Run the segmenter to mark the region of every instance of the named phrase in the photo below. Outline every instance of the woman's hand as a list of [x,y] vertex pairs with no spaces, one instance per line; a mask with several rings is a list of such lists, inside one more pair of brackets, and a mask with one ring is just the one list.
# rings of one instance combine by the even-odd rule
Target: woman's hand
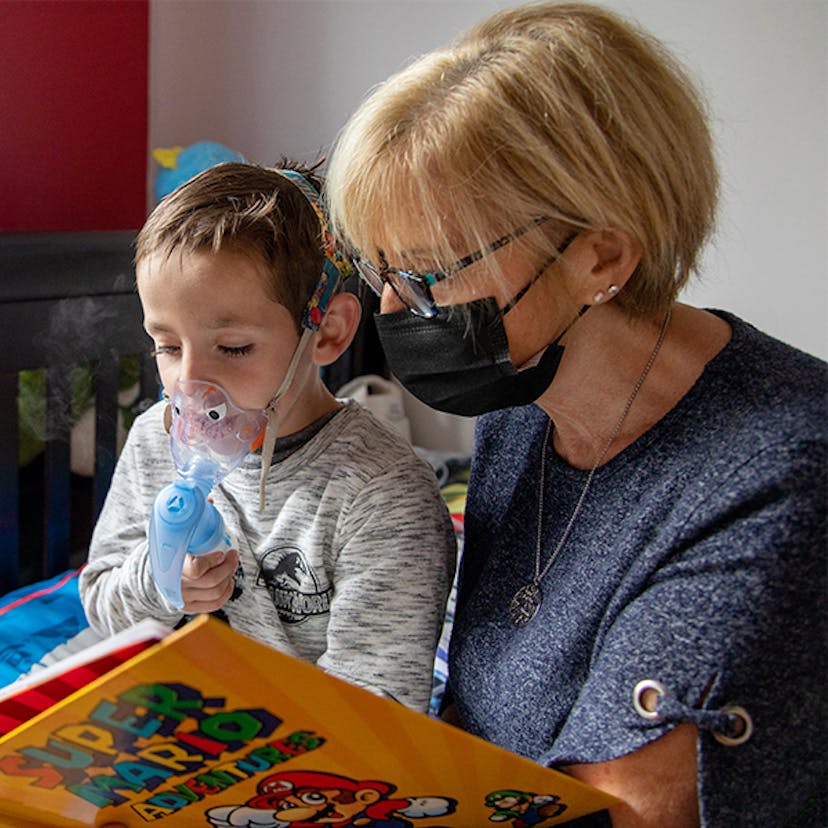
[[232,595],[234,587],[235,573],[238,566],[239,554],[237,550],[231,549],[226,551],[217,551],[198,556],[186,555],[182,571],[181,593],[184,604],[184,612],[191,614],[209,613],[222,607]]

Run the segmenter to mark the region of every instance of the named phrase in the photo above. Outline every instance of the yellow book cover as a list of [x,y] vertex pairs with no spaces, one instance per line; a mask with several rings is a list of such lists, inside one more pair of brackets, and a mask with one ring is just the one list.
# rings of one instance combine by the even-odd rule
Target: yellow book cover
[[0,738],[0,826],[11,828],[123,825],[222,828],[308,828],[312,826],[379,828],[472,828],[494,824],[513,827],[557,825],[609,806],[616,800],[557,771],[543,767],[432,718],[347,683],[251,639],[210,616],[201,616]]

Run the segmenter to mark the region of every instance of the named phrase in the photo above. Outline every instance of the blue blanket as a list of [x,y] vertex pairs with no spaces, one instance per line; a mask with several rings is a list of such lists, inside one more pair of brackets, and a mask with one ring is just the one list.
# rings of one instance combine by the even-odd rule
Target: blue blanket
[[89,626],[80,601],[78,590],[78,570],[70,570],[52,578],[10,592],[0,598],[0,687],[10,683],[39,663],[54,650],[66,644]]

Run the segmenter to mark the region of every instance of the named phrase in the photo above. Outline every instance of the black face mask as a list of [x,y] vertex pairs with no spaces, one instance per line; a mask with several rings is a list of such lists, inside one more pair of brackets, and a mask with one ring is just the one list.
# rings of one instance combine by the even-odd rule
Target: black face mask
[[568,328],[548,346],[536,365],[518,372],[512,363],[502,319],[503,314],[492,297],[466,304],[469,314],[458,313],[459,307],[439,308],[435,317],[417,317],[406,311],[374,315],[376,326],[390,368],[405,388],[430,407],[453,414],[474,416],[494,410],[533,403],[550,386],[565,350],[558,343]]

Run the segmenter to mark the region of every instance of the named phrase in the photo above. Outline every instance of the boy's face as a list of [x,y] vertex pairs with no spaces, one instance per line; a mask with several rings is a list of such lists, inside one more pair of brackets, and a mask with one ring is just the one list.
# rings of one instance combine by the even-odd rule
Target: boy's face
[[216,383],[226,391],[235,404],[242,408],[264,408],[269,402],[285,374],[299,339],[294,322],[288,310],[270,297],[266,290],[268,274],[263,264],[243,254],[227,250],[190,253],[181,256],[176,252],[166,259],[156,255],[141,261],[137,269],[137,285],[144,312],[145,328],[154,341],[158,368],[163,385],[170,391],[178,379],[197,379]]

